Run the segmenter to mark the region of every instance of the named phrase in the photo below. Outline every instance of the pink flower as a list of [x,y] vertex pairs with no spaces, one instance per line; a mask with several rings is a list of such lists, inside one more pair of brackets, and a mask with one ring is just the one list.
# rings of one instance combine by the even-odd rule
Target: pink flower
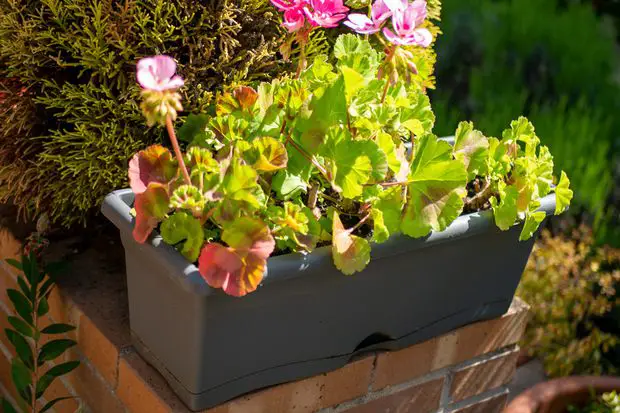
[[158,91],[175,90],[183,86],[184,82],[180,76],[175,75],[176,69],[176,63],[171,57],[162,55],[152,57],[144,58],[139,61],[137,65],[137,80],[141,87],[148,90]]
[[305,17],[303,9],[299,8],[300,9],[291,9],[284,12],[284,21],[282,25],[290,32],[295,32],[302,28],[305,23]]
[[304,0],[271,0],[271,3],[277,8],[282,11],[287,11],[292,10],[299,9],[303,8],[304,2],[305,4]]
[[371,12],[371,18],[370,18],[363,14],[356,13],[348,14],[348,20],[344,24],[360,34],[373,34],[379,31],[384,21],[392,15],[392,12],[383,0],[378,0],[372,5]]
[[312,25],[327,28],[337,27],[338,23],[345,18],[349,8],[344,5],[342,0],[307,0],[304,9],[306,16]]
[[397,45],[416,45],[424,47],[428,47],[432,41],[432,34],[426,28],[417,28],[422,24],[426,17],[426,4],[425,0],[416,0],[410,4],[405,0],[385,0],[387,6],[392,12],[392,24],[394,31],[387,28],[383,28],[383,33],[390,42]]

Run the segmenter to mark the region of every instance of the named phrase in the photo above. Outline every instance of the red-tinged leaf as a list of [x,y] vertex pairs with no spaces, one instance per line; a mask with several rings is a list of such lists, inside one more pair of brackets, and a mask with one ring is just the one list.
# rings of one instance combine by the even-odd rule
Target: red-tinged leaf
[[144,193],[150,183],[154,183],[167,184],[177,175],[178,169],[177,163],[168,149],[160,145],[152,145],[146,149],[136,153],[129,163],[129,178],[132,191],[136,194]]
[[240,86],[233,91],[233,95],[239,103],[240,107],[244,110],[251,109],[255,103],[258,98],[258,94],[253,88],[245,86]]
[[362,271],[366,267],[370,260],[370,246],[367,240],[351,234],[350,230],[345,229],[339,217],[337,212],[334,212],[333,218],[332,241],[332,253],[335,266],[346,275],[351,275],[356,272]]
[[161,220],[165,217],[169,207],[169,197],[167,189],[163,184],[157,183],[150,183],[147,188],[143,193],[136,194],[134,205],[136,212],[135,226],[133,232],[134,239],[140,243],[144,243],[153,230]]
[[213,242],[203,248],[199,260],[199,270],[206,282],[213,288],[221,288],[229,295],[240,297],[256,290],[263,278],[267,263],[267,259],[275,247],[275,242],[266,224],[256,218],[241,217],[223,231],[222,239],[229,244],[229,248]]

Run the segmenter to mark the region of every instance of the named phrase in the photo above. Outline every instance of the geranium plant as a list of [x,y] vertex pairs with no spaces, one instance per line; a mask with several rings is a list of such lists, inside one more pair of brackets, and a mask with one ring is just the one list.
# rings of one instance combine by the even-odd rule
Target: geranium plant
[[[157,56],[139,61],[137,77],[144,94],[143,110],[149,125],[165,125],[175,154],[157,144],[137,153],[130,162],[129,179],[135,198],[135,240],[143,243],[157,227],[164,241],[175,246],[190,262],[198,262],[199,271],[210,286],[223,289],[229,295],[242,296],[255,290],[263,278],[269,255],[293,252],[310,253],[319,245],[331,245],[334,265],[346,275],[363,270],[370,260],[372,242],[381,243],[397,233],[423,238],[433,231],[442,231],[462,213],[492,208],[497,225],[503,230],[525,220],[520,239],[530,238],[544,217],[539,199],[554,190],[557,195],[557,214],[566,209],[573,195],[564,172],[554,187],[552,156],[537,138],[533,127],[524,117],[513,122],[500,139],[488,138],[465,122],[459,125],[453,145],[432,135],[434,116],[416,65],[421,52],[434,41],[426,25],[426,4],[424,0],[376,0],[365,13],[350,11],[340,0],[271,0],[284,14],[284,25],[291,33],[283,43],[283,54],[288,57],[292,47],[300,47],[297,72],[263,84],[238,87],[220,95],[211,113],[189,115],[176,135],[173,123],[182,107],[177,89],[184,86],[171,57]],[[343,34],[336,40],[332,56],[319,56],[306,63],[304,48],[311,30],[343,24],[359,34]],[[179,140],[187,143],[186,153],[181,152]]]

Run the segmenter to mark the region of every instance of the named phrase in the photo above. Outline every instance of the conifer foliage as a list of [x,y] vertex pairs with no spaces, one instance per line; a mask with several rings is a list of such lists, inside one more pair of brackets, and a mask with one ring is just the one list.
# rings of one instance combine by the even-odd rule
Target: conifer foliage
[[140,57],[157,54],[173,55],[178,61],[180,74],[195,87],[183,89],[185,111],[203,112],[211,102],[215,92],[228,85],[251,80],[264,80],[282,69],[276,56],[280,34],[279,18],[267,0],[0,0],[0,202],[14,201],[23,213],[48,211],[53,220],[66,225],[83,223],[109,191],[126,186],[127,162],[135,152],[149,144],[165,141],[161,127],[145,128],[138,104],[140,92],[134,78],[134,66]]

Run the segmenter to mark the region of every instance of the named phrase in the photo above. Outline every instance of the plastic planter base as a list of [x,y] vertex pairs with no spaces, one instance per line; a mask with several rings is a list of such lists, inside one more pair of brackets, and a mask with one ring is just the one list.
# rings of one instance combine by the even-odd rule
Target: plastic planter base
[[[133,219],[130,213],[133,195],[130,189],[111,193],[104,202],[103,213],[119,228],[126,255],[130,318],[133,341],[140,354],[159,370],[182,400],[193,410],[205,409],[256,389],[329,371],[343,366],[353,357],[365,351],[399,349],[444,333],[473,322],[498,317],[507,311],[535,240],[519,242],[520,225],[504,233],[496,229],[489,211],[461,216],[446,230],[419,240],[397,235],[384,244],[373,245],[370,264],[364,271],[353,276],[345,276],[333,266],[330,248],[320,248],[308,256],[293,254],[269,258],[266,278],[257,291],[242,298],[231,297],[206,285],[195,267],[156,234],[145,244],[137,244],[132,237]],[[543,198],[541,209],[550,214],[555,208],[555,195]]]

